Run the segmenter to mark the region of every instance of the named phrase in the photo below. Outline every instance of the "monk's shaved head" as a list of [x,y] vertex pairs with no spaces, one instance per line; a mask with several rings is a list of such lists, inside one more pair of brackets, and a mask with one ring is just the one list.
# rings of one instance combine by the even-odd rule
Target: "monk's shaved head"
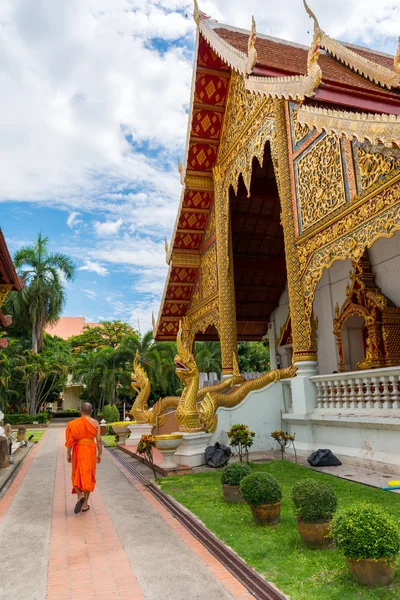
[[90,415],[92,412],[93,408],[92,404],[88,402],[84,402],[81,406],[81,413],[84,415]]

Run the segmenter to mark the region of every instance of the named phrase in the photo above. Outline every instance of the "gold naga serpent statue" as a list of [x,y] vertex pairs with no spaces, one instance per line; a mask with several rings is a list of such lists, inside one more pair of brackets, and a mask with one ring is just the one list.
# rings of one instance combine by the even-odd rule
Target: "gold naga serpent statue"
[[145,371],[139,362],[139,354],[137,350],[133,365],[133,371],[131,377],[131,384],[137,395],[131,410],[128,414],[132,416],[137,423],[148,423],[161,426],[165,423],[166,417],[164,413],[171,408],[175,408],[180,431],[193,432],[206,430],[212,433],[216,429],[218,418],[215,412],[221,407],[232,408],[242,402],[249,392],[260,389],[277,380],[295,376],[297,368],[293,367],[268,372],[253,380],[247,381],[240,374],[236,358],[234,355],[234,374],[217,385],[199,389],[199,371],[194,357],[187,342],[182,340],[182,325],[177,334],[177,354],[174,359],[177,375],[183,384],[183,391],[181,396],[170,396],[159,399],[151,408],[147,407],[151,389],[151,384]]

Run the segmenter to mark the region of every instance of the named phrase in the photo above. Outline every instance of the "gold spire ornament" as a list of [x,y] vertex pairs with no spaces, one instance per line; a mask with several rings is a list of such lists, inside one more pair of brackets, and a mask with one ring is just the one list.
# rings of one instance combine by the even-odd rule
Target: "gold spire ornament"
[[210,17],[201,11],[199,8],[197,0],[194,0],[194,8],[193,17],[196,24],[199,25],[201,19],[209,19]]
[[394,68],[395,72],[400,74],[400,35],[398,38],[398,48],[396,54],[394,58]]
[[256,23],[253,15],[252,18],[252,25],[250,35],[248,41],[248,60],[246,66],[246,74],[249,75],[252,71],[257,61],[257,52],[255,47],[256,39],[257,39],[256,34]]
[[314,24],[314,36],[316,32],[321,33],[321,31],[322,31],[320,27],[317,19],[314,13],[309,7],[306,1],[307,0],[303,0],[303,3],[306,11],[310,18],[313,20]]
[[184,183],[184,171],[183,166],[179,158],[178,159],[178,169],[180,176],[180,182],[182,186]]

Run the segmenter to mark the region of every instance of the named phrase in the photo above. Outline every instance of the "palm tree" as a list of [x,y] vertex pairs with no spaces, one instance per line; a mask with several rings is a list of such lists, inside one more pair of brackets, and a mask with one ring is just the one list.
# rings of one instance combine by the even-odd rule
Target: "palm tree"
[[[62,253],[49,253],[49,239],[39,234],[33,246],[26,246],[17,251],[14,257],[14,263],[19,273],[25,279],[25,287],[21,292],[10,294],[10,301],[12,314],[26,324],[31,332],[32,344],[32,352],[36,354],[41,352],[43,348],[43,339],[45,328],[49,325],[55,324],[59,319],[66,301],[65,289],[63,280],[73,280],[75,268],[70,258]],[[33,372],[30,383],[30,414],[34,411],[37,404],[37,384],[38,378],[36,372]]]
[[196,362],[200,372],[207,372],[205,373],[215,372],[220,375],[221,371],[221,353],[220,342],[216,341],[207,341],[203,342],[195,342],[195,350]]

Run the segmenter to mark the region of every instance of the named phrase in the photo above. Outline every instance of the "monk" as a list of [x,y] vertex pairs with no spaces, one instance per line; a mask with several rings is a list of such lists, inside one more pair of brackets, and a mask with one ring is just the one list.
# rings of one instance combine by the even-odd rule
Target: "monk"
[[87,512],[90,508],[88,501],[90,494],[94,490],[96,482],[96,462],[101,464],[102,448],[99,423],[91,416],[93,409],[91,403],[85,402],[80,408],[81,417],[69,422],[66,431],[67,462],[72,463],[72,494],[77,493],[78,501],[75,506],[74,513]]

